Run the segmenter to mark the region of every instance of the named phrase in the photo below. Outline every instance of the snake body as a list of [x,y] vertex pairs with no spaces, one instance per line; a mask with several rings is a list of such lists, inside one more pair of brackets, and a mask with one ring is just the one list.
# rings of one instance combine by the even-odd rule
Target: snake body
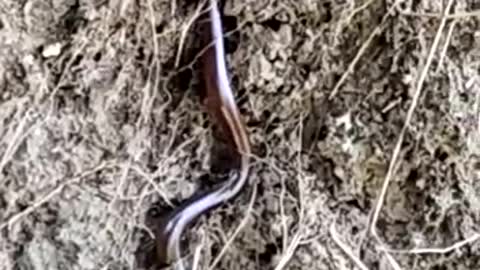
[[192,197],[161,219],[156,226],[156,251],[159,262],[163,264],[179,263],[179,269],[184,269],[181,256],[180,240],[187,227],[201,215],[223,204],[238,195],[247,182],[249,171],[249,165],[250,143],[233,94],[227,71],[224,48],[221,17],[215,0],[209,0],[210,6],[204,34],[211,43],[201,58],[203,76],[207,93],[204,106],[209,110],[210,114],[218,124],[228,141],[234,153],[238,156],[239,162],[238,167],[230,171],[226,180],[208,192]]

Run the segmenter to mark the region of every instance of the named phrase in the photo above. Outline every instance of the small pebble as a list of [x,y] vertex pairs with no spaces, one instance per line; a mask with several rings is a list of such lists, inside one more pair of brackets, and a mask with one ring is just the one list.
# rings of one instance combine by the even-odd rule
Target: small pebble
[[57,42],[46,46],[42,52],[43,57],[47,58],[59,56],[61,52],[62,47],[61,43]]

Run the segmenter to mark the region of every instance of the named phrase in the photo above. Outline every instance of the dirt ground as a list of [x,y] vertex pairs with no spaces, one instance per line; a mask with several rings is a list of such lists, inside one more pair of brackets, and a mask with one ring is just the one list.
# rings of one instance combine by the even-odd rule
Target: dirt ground
[[[228,62],[235,92],[253,146],[252,171],[246,191],[233,201],[202,217],[187,233],[185,254],[198,254],[198,269],[393,269],[480,269],[480,6],[479,0],[354,0],[332,1],[291,0],[227,0],[224,8]],[[200,85],[194,63],[186,62],[196,41],[191,39],[192,19],[197,13],[196,1],[154,0],[1,0],[0,11],[0,269],[137,269],[135,253],[142,247],[152,246],[145,221],[152,203],[175,205],[208,185],[214,146],[211,122],[199,100]]]

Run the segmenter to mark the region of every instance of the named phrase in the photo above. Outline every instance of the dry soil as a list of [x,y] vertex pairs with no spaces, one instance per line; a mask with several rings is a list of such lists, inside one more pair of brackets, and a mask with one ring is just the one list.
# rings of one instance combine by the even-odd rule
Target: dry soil
[[[251,178],[245,192],[237,199],[201,218],[187,233],[185,254],[198,254],[198,269],[292,269],[422,269],[449,270],[480,269],[480,176],[480,2],[476,0],[343,0],[339,1],[301,0],[226,0],[225,8],[227,59],[237,99],[254,149]],[[151,204],[173,205],[207,186],[212,162],[212,125],[199,100],[200,85],[192,56],[192,20],[197,13],[197,1],[155,0],[1,0],[0,5],[0,269],[135,269],[135,251],[149,245],[146,221]]]

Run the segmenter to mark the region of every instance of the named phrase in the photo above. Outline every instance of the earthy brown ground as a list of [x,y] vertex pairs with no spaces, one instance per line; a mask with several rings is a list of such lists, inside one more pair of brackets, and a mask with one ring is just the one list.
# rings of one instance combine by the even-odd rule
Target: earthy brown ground
[[[199,269],[260,269],[480,269],[480,165],[480,2],[476,0],[441,0],[247,1],[227,1],[225,8],[226,24],[232,30],[228,38],[228,61],[235,90],[255,152],[250,185],[238,199],[204,217],[188,232],[187,253],[199,252]],[[1,0],[0,11],[0,269],[133,269],[140,235],[146,231],[145,218],[152,201],[166,204],[186,198],[204,186],[211,164],[212,128],[197,95],[200,89],[195,68],[184,63],[192,44],[188,24],[196,14],[196,6],[173,0],[104,1],[82,0]],[[458,248],[442,250],[417,250],[421,248],[447,248],[458,243]],[[411,252],[382,251],[382,246]],[[369,224],[373,226],[379,237],[372,236]],[[442,19],[445,10],[451,15]]]

